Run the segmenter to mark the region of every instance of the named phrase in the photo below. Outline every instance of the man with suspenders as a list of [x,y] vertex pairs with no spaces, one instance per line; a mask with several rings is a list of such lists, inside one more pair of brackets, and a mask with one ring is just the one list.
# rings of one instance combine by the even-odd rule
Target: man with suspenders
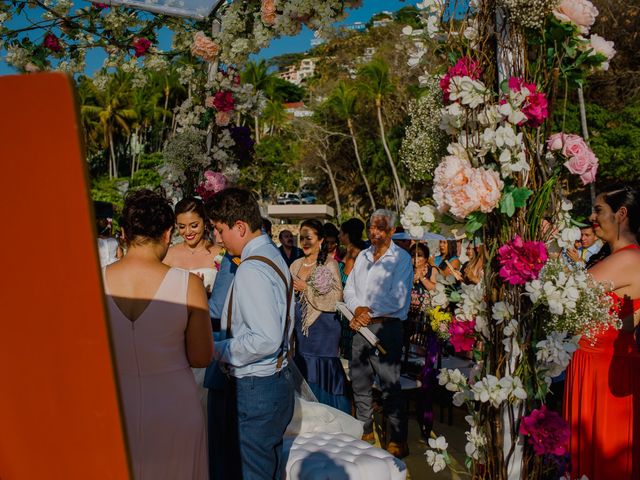
[[258,205],[248,190],[229,188],[217,194],[208,205],[210,218],[228,252],[242,258],[229,291],[222,314],[221,325],[222,340],[215,344],[215,357],[226,372],[235,379],[237,396],[238,432],[243,480],[279,479],[282,471],[282,437],[293,415],[294,401],[294,388],[288,368],[286,355],[293,326],[292,279],[286,264],[280,253],[268,236],[261,234],[262,221]]

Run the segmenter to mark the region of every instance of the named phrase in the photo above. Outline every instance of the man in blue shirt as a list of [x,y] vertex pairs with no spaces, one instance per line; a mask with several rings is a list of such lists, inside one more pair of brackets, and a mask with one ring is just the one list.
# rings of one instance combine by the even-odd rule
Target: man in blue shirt
[[217,194],[210,203],[209,215],[227,251],[241,259],[225,302],[221,317],[221,339],[216,342],[214,356],[236,383],[238,432],[243,480],[279,479],[281,475],[283,434],[293,415],[294,399],[294,387],[287,365],[286,353],[293,325],[289,319],[293,318],[292,281],[287,265],[272,241],[261,230],[262,221],[257,203],[247,190],[229,188]]
[[390,440],[387,446],[388,451],[400,459],[408,454],[407,439],[407,418],[399,380],[403,342],[403,322],[407,317],[410,304],[413,270],[410,255],[391,241],[397,216],[389,210],[377,210],[372,214],[368,230],[371,246],[359,253],[344,290],[345,303],[354,314],[350,327],[355,330],[366,326],[377,336],[387,353],[382,355],[359,334],[353,337],[350,371],[357,419],[364,422],[364,440],[373,441],[372,381],[375,373],[378,377],[383,394],[384,408],[390,424]]

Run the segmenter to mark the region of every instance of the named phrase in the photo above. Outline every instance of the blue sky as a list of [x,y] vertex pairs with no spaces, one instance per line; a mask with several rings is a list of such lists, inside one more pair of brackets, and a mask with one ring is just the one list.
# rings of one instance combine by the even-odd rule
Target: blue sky
[[[347,18],[338,24],[347,24],[359,21],[365,22],[369,20],[373,14],[383,11],[396,11],[403,7],[416,4],[419,0],[364,0],[362,6],[356,9],[349,9]],[[310,48],[310,42],[313,37],[313,32],[304,27],[300,34],[294,37],[286,37],[274,40],[270,46],[258,53],[255,57],[267,59],[281,54],[303,52]],[[86,72],[90,74],[100,67],[105,57],[100,48],[87,54],[87,68]],[[159,41],[161,48],[168,49],[170,44],[171,33],[167,30],[160,33]],[[0,75],[16,73],[14,69],[8,66],[4,61],[0,61]],[[9,25],[14,28],[20,28],[20,24],[14,21]],[[42,32],[37,33],[41,36]]]

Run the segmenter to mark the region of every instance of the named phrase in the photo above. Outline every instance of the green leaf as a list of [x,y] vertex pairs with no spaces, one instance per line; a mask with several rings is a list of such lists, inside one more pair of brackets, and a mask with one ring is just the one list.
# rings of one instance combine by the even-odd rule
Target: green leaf
[[476,232],[478,230],[483,227],[487,220],[486,214],[479,212],[474,212],[468,216],[465,228],[467,232],[472,233]]
[[527,200],[533,193],[533,191],[524,187],[519,188],[515,188],[512,193],[513,198],[515,207],[521,208],[525,206]]
[[514,193],[505,191],[500,201],[500,212],[512,217],[515,212],[515,204],[513,194]]

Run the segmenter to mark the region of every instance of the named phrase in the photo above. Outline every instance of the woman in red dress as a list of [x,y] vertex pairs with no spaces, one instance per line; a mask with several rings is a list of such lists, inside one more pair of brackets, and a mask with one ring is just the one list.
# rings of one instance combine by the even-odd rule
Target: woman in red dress
[[598,336],[593,345],[584,338],[568,369],[564,401],[564,416],[571,426],[570,447],[573,479],[585,475],[591,480],[609,479],[624,480],[640,480],[640,354],[635,336],[640,318],[640,248],[638,244],[638,235],[640,224],[640,191],[627,187],[608,191],[598,196],[590,219],[598,237],[607,242],[612,253],[588,269],[595,279],[610,285],[614,306],[623,323],[620,330],[610,328]]

